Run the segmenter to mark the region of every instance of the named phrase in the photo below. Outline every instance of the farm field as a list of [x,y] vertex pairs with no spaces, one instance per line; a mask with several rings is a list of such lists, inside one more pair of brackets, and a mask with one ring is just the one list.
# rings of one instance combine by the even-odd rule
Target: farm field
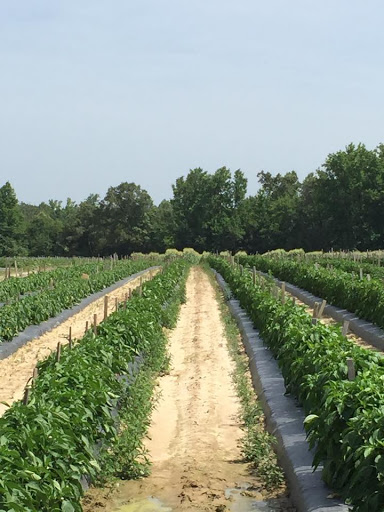
[[[280,294],[275,294],[275,285],[268,280],[263,280],[261,284],[253,283],[252,275],[237,268],[220,258],[211,258],[211,264],[221,272],[260,332],[261,337],[278,360],[286,383],[287,391],[298,398],[307,415],[306,426],[310,443],[315,449],[314,465],[324,464],[323,476],[330,486],[337,489],[358,511],[383,510],[384,492],[381,485],[382,463],[381,421],[380,416],[383,405],[382,387],[384,360],[382,354],[365,350],[343,335],[339,328],[319,322],[315,324],[305,310],[290,300],[283,301]],[[348,360],[353,361],[355,374],[351,376],[348,369]]]
[[[2,470],[0,501],[1,507],[10,510],[36,511],[81,510],[78,499],[81,495],[83,474],[92,479],[100,472],[101,457],[110,471],[134,475],[142,438],[146,424],[145,415],[151,408],[152,373],[166,367],[165,339],[160,325],[171,326],[183,296],[183,284],[188,268],[187,262],[174,262],[140,288],[127,302],[125,297],[119,308],[94,329],[87,331],[75,344],[63,346],[60,355],[52,354],[38,365],[38,373],[33,382],[27,401],[14,402],[0,419],[2,446],[0,454]],[[120,422],[127,423],[124,433],[118,436]],[[133,418],[142,420],[135,423]],[[123,445],[126,451],[121,453]]]
[[[297,261],[287,258],[281,258],[261,256],[240,256],[238,259],[240,263],[251,268],[255,266],[258,270],[268,273],[269,271],[273,276],[290,283],[321,297],[331,304],[346,309],[359,317],[375,324],[380,328],[384,328],[384,283],[382,278],[374,278],[369,274],[362,273],[360,278],[360,266],[356,263],[351,263],[354,267],[354,272],[344,270],[337,267],[338,259],[334,263],[334,268],[326,268],[317,263]],[[380,267],[376,267],[378,276],[384,270]],[[343,265],[343,261],[339,261],[340,267]]]
[[[96,325],[101,322],[105,313],[105,301],[103,297],[94,301],[56,327],[19,348],[15,353],[4,359],[0,360],[0,416],[9,408],[6,404],[11,404],[17,400],[21,400],[24,394],[25,387],[37,364],[47,358],[51,353],[57,349],[57,344],[66,345],[69,341],[69,330],[71,330],[71,336],[73,340],[82,339],[87,324],[91,328],[96,317]],[[139,286],[142,279],[147,280],[157,274],[158,270],[154,269],[130,282],[118,288],[108,295],[107,314],[111,314],[115,309],[116,299],[120,304],[126,296]]]
[[0,266],[0,512],[384,512],[384,167],[382,65],[384,2],[254,2],[101,1],[19,2],[0,2],[1,51]]
[[67,267],[97,260],[97,258],[78,258],[56,257],[41,257],[37,258],[31,257],[8,258],[4,257],[0,259],[0,282],[5,281],[11,277],[19,278],[26,277],[32,274],[41,273],[60,268]]
[[87,264],[65,269],[43,273],[19,279],[10,279],[0,283],[0,296],[8,302],[2,304],[0,308],[0,342],[10,341],[20,332],[30,325],[36,325],[57,315],[62,311],[75,305],[82,299],[138,271],[145,269],[150,265],[147,261],[141,260],[134,262],[124,260],[115,262],[111,260],[111,264],[99,263]]
[[200,267],[192,267],[186,286],[186,303],[182,306],[176,327],[169,335],[169,347],[171,359],[171,371],[159,380],[159,402],[154,412],[146,444],[152,464],[150,476],[142,480],[121,482],[117,490],[111,494],[92,491],[84,497],[84,511],[94,511],[98,502],[100,510],[126,512],[137,510],[157,510],[155,500],[159,510],[255,510],[294,511],[286,496],[286,490],[283,484],[269,490],[256,471],[252,472],[241,451],[240,441],[244,434],[241,428],[241,406],[231,376],[235,368],[228,351],[225,329],[216,296],[215,289],[206,272]]
[[[0,428],[2,448],[0,458],[4,476],[0,484],[0,510],[38,512],[74,512],[197,511],[226,511],[295,512],[298,498],[290,496],[290,482],[274,452],[278,442],[268,431],[268,425],[253,386],[241,335],[208,266],[219,272],[254,324],[266,346],[278,361],[288,394],[296,398],[307,416],[304,425],[313,454],[313,467],[321,464],[329,495],[345,501],[357,512],[379,511],[384,504],[384,491],[381,485],[382,464],[381,431],[383,400],[384,356],[352,334],[343,334],[336,322],[325,316],[313,322],[313,311],[277,288],[271,278],[252,275],[251,266],[269,266],[298,274],[305,268],[304,278],[323,286],[319,276],[341,276],[337,290],[341,294],[346,283],[370,284],[376,280],[362,280],[339,268],[330,269],[315,262],[300,262],[287,258],[238,255],[236,264],[233,257],[172,252],[172,256],[118,261],[112,264],[92,262],[60,268],[0,283],[0,290],[10,303],[0,309],[0,313],[29,300],[45,300],[49,293],[79,291],[68,296],[71,304],[119,279],[139,271],[145,273],[110,292],[107,305],[103,295],[48,332],[26,344],[0,362]],[[22,280],[26,298],[16,300]],[[352,378],[348,361],[354,365]],[[90,279],[81,279],[86,270]],[[37,293],[28,296],[27,288]]]
[[[232,376],[237,368],[230,356],[222,307],[214,285],[205,270],[180,259],[164,266],[163,271],[149,273],[141,289],[126,302],[127,291],[139,284],[137,279],[116,291],[119,308],[97,326],[97,335],[90,328],[84,335],[84,324],[104,308],[104,299],[96,301],[53,331],[30,343],[0,363],[3,400],[9,403],[1,410],[0,431],[5,433],[0,458],[3,470],[1,505],[5,510],[46,511],[93,510],[102,503],[105,510],[119,510],[127,504],[144,506],[151,494],[173,510],[231,510],[231,503],[285,512],[293,511],[284,482],[284,477],[272,449],[272,438],[264,431],[262,413],[255,396],[247,395],[249,419],[245,420],[244,405]],[[96,482],[100,471],[108,480],[113,474],[123,479],[116,493],[94,487],[86,494],[81,505],[81,475],[88,474]],[[26,381],[36,364],[39,371],[33,382],[27,402],[22,398]],[[251,394],[246,358],[242,354],[242,386]],[[158,397],[147,441],[142,446],[154,403],[151,397],[153,388]],[[241,448],[241,440],[245,435],[255,446],[256,454]],[[236,354],[240,350],[239,335],[235,327],[234,341]],[[147,456],[152,464],[151,475],[145,479],[134,480],[148,473]],[[66,343],[70,324],[74,341],[71,346]],[[63,343],[59,360],[55,349],[59,338]],[[128,370],[129,379],[114,377]],[[116,413],[122,428],[115,425]],[[154,386],[159,372],[164,374]],[[252,418],[253,427],[244,426]],[[178,316],[180,301],[185,302]],[[168,354],[165,333],[169,339]]]

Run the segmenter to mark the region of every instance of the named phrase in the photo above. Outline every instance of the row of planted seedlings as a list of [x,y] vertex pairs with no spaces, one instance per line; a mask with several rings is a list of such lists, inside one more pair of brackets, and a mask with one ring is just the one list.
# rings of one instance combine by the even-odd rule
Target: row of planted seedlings
[[154,263],[144,259],[134,261],[128,260],[118,261],[104,269],[99,263],[89,264],[79,270],[88,270],[89,274],[83,275],[83,271],[78,271],[79,267],[65,271],[60,280],[55,281],[52,286],[43,289],[37,294],[29,295],[21,300],[10,303],[0,308],[0,342],[9,341],[30,325],[36,325],[57,315],[64,310],[72,307],[88,296],[102,290],[118,281],[147,268]]
[[5,281],[0,281],[0,303],[17,300],[30,293],[40,291],[46,288],[54,287],[59,281],[80,277],[84,274],[89,275],[101,271],[106,270],[104,263],[96,262],[86,263],[57,268],[43,272],[32,273],[28,276],[22,278],[12,277]]
[[353,273],[355,277],[359,277],[361,279],[365,278],[369,280],[370,278],[379,279],[384,279],[384,267],[373,263],[365,262],[355,262],[351,260],[325,257],[314,257],[310,259],[315,265],[319,265],[328,269],[336,268],[342,270],[346,272]]
[[278,279],[291,283],[321,297],[334,306],[344,308],[362,318],[384,329],[384,285],[381,279],[362,278],[358,275],[335,268],[331,270],[311,263],[293,261],[287,258],[276,259],[255,255],[253,256],[242,256],[238,258],[239,263],[245,266],[254,266],[260,271],[271,274]]
[[171,264],[132,294],[131,299],[120,304],[118,310],[97,326],[97,333],[92,329],[75,343],[62,347],[60,357],[54,354],[38,366],[38,376],[34,381],[27,400],[13,404],[0,420],[0,510],[20,512],[64,512],[81,511],[81,498],[85,479],[92,481],[104,480],[113,475],[123,478],[132,478],[148,472],[148,459],[143,446],[143,438],[147,430],[153,402],[151,398],[155,376],[166,369],[168,364],[164,326],[171,327],[175,324],[180,303],[185,300],[185,282],[189,266],[186,261],[180,260]]
[[382,354],[373,352],[356,345],[346,337],[339,327],[316,322],[305,310],[303,306],[296,305],[294,301],[277,293],[274,281],[233,265],[221,258],[210,257],[209,262],[223,276],[259,331],[261,337],[278,361],[285,381],[287,391],[298,399],[307,416],[305,423],[310,446],[314,449],[314,467],[323,464],[323,479],[350,504],[356,512],[380,511],[384,509],[384,359]]
[[369,277],[380,279],[384,279],[384,268],[382,258],[378,257],[375,261],[365,259],[363,260],[355,256],[353,259],[341,256],[340,253],[326,253],[318,252],[306,253],[301,250],[292,250],[287,252],[283,250],[275,250],[263,255],[264,259],[266,257],[276,259],[287,259],[293,261],[299,261],[322,266],[330,269],[335,268],[358,275],[362,278],[364,276],[369,279]]
[[[83,276],[91,276],[105,270],[112,270],[116,265],[120,265],[122,261],[112,256],[108,259],[96,258],[91,258],[75,259],[67,258],[67,265],[53,268],[49,270],[33,273],[24,277],[11,277],[8,279],[0,282],[0,303],[18,300],[28,294],[41,291],[47,288],[52,288],[60,281]],[[147,257],[143,254],[142,260]],[[159,254],[157,261],[161,258]]]
[[87,261],[95,260],[95,258],[87,258],[75,257],[71,258],[67,257],[9,257],[0,257],[0,265],[4,270],[4,280],[10,279],[14,276],[22,277],[27,274],[44,271],[51,269],[62,267],[66,267],[70,265],[83,264]]

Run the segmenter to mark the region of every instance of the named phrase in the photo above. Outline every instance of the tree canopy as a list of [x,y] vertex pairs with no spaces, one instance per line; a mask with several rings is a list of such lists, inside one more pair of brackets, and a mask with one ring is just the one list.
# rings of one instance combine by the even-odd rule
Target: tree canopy
[[261,252],[278,248],[290,249],[300,247],[306,250],[353,249],[375,249],[384,246],[384,144],[371,151],[362,144],[350,144],[345,149],[329,155],[322,166],[300,182],[295,171],[273,174],[266,171],[257,172],[260,188],[254,196],[247,196],[247,180],[240,169],[233,172],[223,166],[211,174],[200,168],[191,169],[186,176],[178,178],[172,186],[173,197],[155,206],[150,195],[137,184],[125,182],[110,188],[103,198],[91,193],[86,199],[78,204],[68,198],[65,203],[52,199],[37,205],[19,203],[12,185],[7,181],[0,189],[0,256],[28,255],[104,255],[112,253],[129,254],[134,251],[144,252],[155,251],[162,252],[169,247],[183,248],[190,247],[199,251],[244,250],[248,252]]

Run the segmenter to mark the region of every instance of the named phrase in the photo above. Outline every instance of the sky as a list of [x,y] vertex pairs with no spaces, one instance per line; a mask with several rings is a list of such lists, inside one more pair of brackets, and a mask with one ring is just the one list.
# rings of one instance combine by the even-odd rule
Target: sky
[[172,196],[172,184],[192,168],[199,167],[211,172],[225,165],[233,171],[240,168],[248,179],[248,194],[255,194],[258,188],[257,174],[261,169],[275,174],[295,170],[301,179],[323,164],[328,154],[342,149],[348,144],[362,142],[372,149],[384,140],[384,33],[383,29],[384,3],[379,0],[104,0],[0,0],[0,185],[10,180],[20,201],[37,204],[50,199],[82,201],[91,193],[105,194],[107,188],[125,181],[137,183],[149,192],[156,203]]

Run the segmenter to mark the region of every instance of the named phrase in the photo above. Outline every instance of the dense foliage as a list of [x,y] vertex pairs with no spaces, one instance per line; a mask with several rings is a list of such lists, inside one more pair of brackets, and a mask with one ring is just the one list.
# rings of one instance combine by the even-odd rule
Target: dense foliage
[[[323,478],[353,505],[355,512],[368,512],[384,510],[384,359],[381,354],[369,351],[355,344],[343,336],[338,328],[320,323],[314,325],[303,307],[294,305],[292,301],[283,302],[270,293],[275,284],[253,285],[251,273],[236,269],[223,259],[210,257],[210,264],[222,274],[260,332],[261,337],[277,358],[283,374],[288,392],[297,397],[307,413],[306,425],[310,444],[315,450],[314,465],[324,464]],[[349,381],[347,377],[347,358],[353,358],[357,373],[355,380]]]
[[8,301],[11,299],[19,299],[19,297],[29,293],[39,291],[45,288],[52,287],[61,281],[74,278],[79,277],[84,273],[91,275],[96,272],[105,270],[105,263],[81,263],[74,265],[72,261],[67,259],[66,268],[60,267],[52,270],[33,273],[21,279],[16,277],[12,277],[6,280],[0,281],[0,302]]
[[[256,266],[259,271],[270,272],[279,279],[298,286],[326,300],[333,305],[344,308],[362,318],[372,322],[384,329],[384,287],[382,279],[360,279],[358,273],[352,273],[336,268],[330,269],[320,266],[316,266],[312,263],[300,262],[283,258],[271,258],[260,256],[241,256],[238,261],[249,266]],[[381,271],[379,267],[377,272]]]
[[[38,324],[77,304],[84,298],[113,284],[118,281],[151,265],[147,260],[139,260],[135,261],[124,260],[116,262],[112,269],[103,270],[103,263],[88,264],[79,268],[91,272],[88,279],[82,279],[78,267],[60,270],[60,280],[54,282],[52,286],[42,287],[37,294],[27,295],[23,298],[0,307],[0,342],[9,341],[20,332],[30,325]],[[31,278],[16,278],[3,283],[4,287],[11,281],[23,281]],[[34,278],[38,279],[41,274],[37,274]]]
[[191,170],[187,176],[177,179],[173,187],[173,197],[156,206],[147,192],[134,183],[125,183],[109,188],[103,199],[92,193],[78,205],[69,198],[64,205],[61,201],[50,200],[37,206],[23,203],[18,204],[15,193],[9,183],[0,188],[0,255],[106,255],[111,253],[128,254],[134,251],[145,252],[153,251],[164,252],[167,247],[173,246],[179,249],[188,246],[200,251],[205,250],[218,251],[243,249],[250,253],[263,252],[279,247],[286,249],[302,247],[306,250],[338,248],[351,249],[372,249],[384,246],[384,145],[370,151],[362,144],[356,145],[350,144],[345,150],[329,155],[321,168],[310,174],[301,182],[295,171],[275,175],[262,171],[257,174],[261,186],[255,195],[246,197],[247,181],[240,169],[232,174],[225,166],[210,174],[199,168]]
[[[90,331],[71,349],[64,347],[59,362],[52,356],[40,365],[39,375],[33,386],[29,403],[24,406],[22,402],[14,403],[0,420],[0,510],[8,512],[81,512],[80,498],[82,494],[81,477],[86,476],[92,480],[106,474],[116,474],[124,478],[139,476],[146,471],[146,459],[142,441],[148,425],[148,415],[152,407],[151,398],[154,374],[166,368],[168,360],[163,325],[172,326],[176,320],[178,306],[184,299],[184,286],[189,264],[183,259],[171,264],[150,282],[143,283],[143,296],[137,294],[99,326],[97,336]],[[133,372],[133,363],[140,371]]]

